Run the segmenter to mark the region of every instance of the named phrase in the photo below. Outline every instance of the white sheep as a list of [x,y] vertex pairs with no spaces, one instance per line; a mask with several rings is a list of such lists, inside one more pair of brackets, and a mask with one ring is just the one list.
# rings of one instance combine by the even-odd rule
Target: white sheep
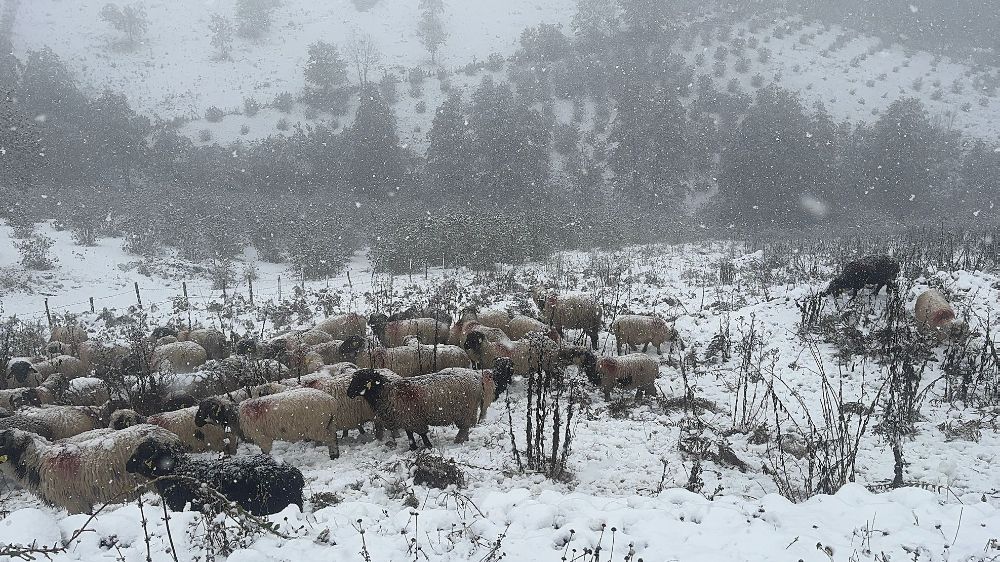
[[929,289],[920,294],[915,303],[914,313],[919,328],[929,332],[940,342],[962,335],[966,328],[964,322],[956,319],[956,313],[945,297],[939,290]]
[[518,340],[532,332],[541,332],[554,341],[558,342],[560,338],[557,331],[551,326],[539,320],[526,315],[518,314],[510,320],[505,331],[509,338],[513,340]]
[[78,325],[72,325],[68,326],[53,326],[51,330],[50,341],[56,341],[65,343],[72,346],[77,345],[89,339],[89,335],[85,327]]
[[623,356],[613,357],[603,357],[597,361],[596,368],[599,378],[599,383],[606,399],[610,400],[612,390],[616,385],[627,390],[636,390],[636,400],[643,393],[650,395],[655,395],[657,391],[655,383],[659,370],[659,364],[656,359],[642,353],[631,353]]
[[421,342],[430,344],[437,343],[446,344],[449,338],[450,325],[432,318],[414,318],[412,319],[391,321],[385,324],[384,329],[381,334],[377,334],[384,345],[388,347],[394,347],[402,345],[405,338],[412,335],[417,336]]
[[190,373],[195,371],[208,360],[207,351],[199,344],[193,341],[179,341],[159,347],[154,349],[151,362],[154,369],[159,370],[167,370],[177,373]]
[[198,406],[194,406],[173,411],[154,414],[147,417],[143,417],[133,410],[118,410],[111,415],[110,425],[112,429],[119,430],[139,424],[146,423],[161,427],[178,436],[183,444],[192,452],[197,453],[210,451],[221,452],[231,455],[235,454],[237,449],[237,441],[235,436],[227,436],[223,428],[215,425],[196,426],[195,422]]
[[67,386],[62,394],[60,402],[68,405],[81,406],[91,406],[95,407],[100,406],[106,403],[111,399],[110,390],[107,384],[102,380],[98,378],[88,377],[80,377],[68,381]]
[[352,336],[366,337],[368,325],[365,317],[356,313],[349,313],[341,315],[329,317],[317,323],[314,329],[325,332],[335,339],[344,340]]
[[632,351],[636,350],[638,345],[643,345],[642,351],[645,352],[650,344],[656,347],[657,353],[661,353],[661,345],[666,342],[674,342],[677,338],[677,331],[667,324],[665,320],[657,316],[635,315],[620,315],[611,323],[611,330],[615,337],[616,343],[616,354],[621,355],[623,347],[627,346]]
[[591,349],[597,349],[599,332],[602,325],[602,314],[600,305],[592,296],[583,294],[561,295],[551,292],[544,293],[536,289],[535,298],[541,314],[540,320],[554,327],[562,335],[564,329],[581,329],[591,340]]
[[451,367],[471,367],[471,362],[467,353],[461,347],[446,345],[426,345],[413,343],[405,346],[386,348],[376,348],[371,353],[360,356],[357,361],[358,368],[369,368],[388,369],[404,377],[408,377],[425,374]]
[[269,454],[275,440],[294,442],[308,440],[327,445],[331,460],[339,457],[337,431],[335,427],[336,403],[332,396],[322,391],[310,388],[297,388],[276,394],[246,400],[237,405],[219,398],[210,398],[200,402],[194,423],[200,428],[209,423],[231,428],[234,435],[240,439],[251,442],[259,446],[265,454]]
[[298,334],[298,340],[301,345],[308,347],[314,346],[320,344],[334,341],[334,338],[326,332],[318,329],[311,329]]
[[38,407],[27,407],[20,410],[17,415],[39,421],[51,428],[51,439],[62,439],[80,434],[95,429],[107,427],[107,422],[111,413],[110,404],[106,404],[99,408],[83,406],[49,405]]
[[412,450],[417,448],[414,433],[419,434],[428,449],[432,446],[428,437],[429,427],[456,425],[459,430],[454,442],[461,443],[469,440],[469,429],[484,418],[496,392],[496,387],[491,372],[454,368],[436,373],[395,380],[371,369],[356,371],[346,394],[351,398],[363,397],[386,427],[391,430],[403,429],[406,433]]
[[126,463],[141,442],[152,437],[167,443],[180,444],[176,436],[160,427],[149,425],[139,425],[119,431],[93,433],[88,439],[54,444],[41,437],[28,432],[12,429],[0,432],[0,458],[5,459],[0,468],[6,476],[16,481],[47,503],[65,508],[72,514],[91,512],[94,507],[105,503],[126,502],[136,496],[136,490],[144,484],[143,479],[129,474],[125,469]]
[[[375,414],[368,403],[363,400],[353,400],[347,397],[347,391],[357,367],[352,370],[345,370],[332,374],[316,374],[301,378],[300,382],[302,387],[320,390],[330,395],[337,401],[337,405],[334,424],[338,430],[343,432],[343,437],[347,437],[348,430],[357,429],[363,433],[363,424],[370,421],[374,423],[376,439],[381,439],[383,434],[383,425],[376,419]],[[398,380],[400,376],[386,369],[377,370],[390,380]]]
[[126,345],[108,345],[96,340],[90,340],[80,344],[77,348],[78,356],[83,362],[87,372],[93,372],[99,376],[105,376],[111,371],[120,368],[124,360],[130,355],[131,351]]
[[222,359],[228,356],[228,341],[226,335],[215,329],[196,329],[191,331],[179,331],[176,336],[178,342],[192,342],[196,343],[204,349],[206,353],[207,359]]

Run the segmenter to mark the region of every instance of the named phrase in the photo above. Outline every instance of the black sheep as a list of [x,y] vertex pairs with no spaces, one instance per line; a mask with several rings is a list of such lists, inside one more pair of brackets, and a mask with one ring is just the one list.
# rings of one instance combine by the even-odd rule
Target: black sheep
[[884,286],[889,290],[896,290],[896,279],[900,270],[900,264],[891,257],[883,255],[866,256],[865,258],[847,263],[843,269],[831,282],[828,287],[822,294],[836,297],[845,290],[852,290],[853,294],[852,298],[857,297],[858,291],[867,286],[874,286],[873,294],[877,295]]
[[237,456],[220,458],[198,458],[185,453],[178,447],[151,438],[140,444],[126,464],[128,473],[136,473],[151,479],[171,476],[184,478],[165,478],[156,482],[155,486],[169,508],[180,512],[189,501],[195,511],[213,500],[201,486],[208,486],[255,515],[262,516],[278,513],[292,503],[302,509],[304,481],[302,473],[296,468],[284,462],[278,462],[268,455]]

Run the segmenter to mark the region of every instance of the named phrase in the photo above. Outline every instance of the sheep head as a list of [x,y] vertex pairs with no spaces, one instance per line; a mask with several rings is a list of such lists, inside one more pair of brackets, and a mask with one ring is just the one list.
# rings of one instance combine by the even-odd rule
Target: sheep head
[[587,348],[575,346],[559,350],[559,355],[560,361],[567,364],[572,364],[578,367],[592,384],[597,384],[601,381],[597,370],[598,362],[597,358],[593,351]]
[[198,427],[203,427],[207,424],[220,425],[220,426],[229,425],[235,421],[236,413],[233,405],[217,397],[212,397],[204,400],[199,404],[195,419],[195,425]]
[[153,438],[148,438],[140,444],[126,463],[126,471],[133,474],[139,474],[148,478],[154,478],[171,475],[178,461],[180,451],[175,447],[169,444],[161,442]]
[[116,430],[121,430],[138,424],[145,423],[145,418],[133,410],[129,409],[121,409],[116,411],[111,415],[109,427]]
[[368,323],[371,328],[373,333],[381,340],[383,340],[386,325],[389,323],[390,319],[388,316],[382,313],[372,313],[368,319]]
[[38,372],[30,362],[23,360],[19,360],[10,363],[8,370],[11,377],[20,384],[26,384],[30,375],[33,374],[37,374]]
[[363,369],[355,372],[347,389],[347,397],[353,399],[359,397],[364,397],[367,401],[372,402],[380,391],[382,387],[388,383],[388,379],[383,375],[372,369]]
[[167,336],[177,337],[178,331],[172,328],[168,327],[161,326],[154,329],[151,334],[151,340],[155,341]]
[[256,339],[252,338],[245,338],[240,340],[236,344],[235,351],[237,355],[245,356],[249,355],[252,356],[258,354],[258,343]]
[[464,343],[464,349],[482,353],[482,348],[487,340],[486,334],[478,331],[473,331],[468,334]]
[[9,429],[0,432],[0,463],[7,462],[16,462],[28,447],[31,441],[30,433],[24,431],[15,429]]
[[349,358],[353,361],[357,359],[358,354],[365,348],[365,340],[363,337],[356,335],[351,335],[338,348],[338,352],[345,358]]

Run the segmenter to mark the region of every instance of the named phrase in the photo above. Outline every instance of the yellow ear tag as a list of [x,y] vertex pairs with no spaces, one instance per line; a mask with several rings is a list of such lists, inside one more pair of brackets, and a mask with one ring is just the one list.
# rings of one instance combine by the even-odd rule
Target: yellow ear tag
[[370,381],[369,380],[366,384],[366,388],[370,390],[372,387],[372,382]]
[[8,456],[6,455],[0,455],[0,463],[2,463],[7,462],[8,458]]
[[151,469],[154,467],[154,462],[153,464],[152,460],[148,460],[144,462],[146,466]]

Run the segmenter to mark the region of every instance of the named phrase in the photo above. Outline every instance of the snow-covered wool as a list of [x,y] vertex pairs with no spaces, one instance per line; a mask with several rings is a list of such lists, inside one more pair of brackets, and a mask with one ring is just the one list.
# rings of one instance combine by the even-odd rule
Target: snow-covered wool
[[203,505],[211,503],[216,499],[205,491],[205,485],[255,515],[262,516],[274,514],[293,504],[302,509],[304,481],[302,473],[296,468],[284,462],[279,462],[267,455],[242,456],[223,458],[199,458],[191,456],[175,445],[152,438],[141,442],[126,464],[126,470],[130,473],[157,480],[155,486],[169,508],[174,511],[181,511],[189,502],[193,511],[200,511]]
[[563,336],[563,329],[578,329],[583,330],[584,334],[590,337],[592,349],[597,349],[598,341],[598,334],[602,325],[602,313],[600,305],[592,296],[580,294],[562,295],[552,292],[544,293],[536,290],[536,300],[541,314],[540,320],[554,327]]
[[459,321],[475,321],[484,326],[501,329],[506,331],[511,318],[508,312],[504,310],[492,309],[485,309],[479,310],[472,308],[468,308],[463,310]]
[[198,410],[198,405],[178,410],[160,413],[144,417],[133,410],[118,410],[111,415],[110,427],[117,430],[143,423],[147,423],[161,427],[178,436],[183,444],[194,453],[209,451],[222,452],[232,455],[236,453],[237,443],[235,436],[227,436],[223,428],[215,425],[208,425],[201,427],[195,426],[195,417]]
[[50,425],[43,420],[33,417],[26,416],[22,414],[13,414],[0,419],[0,431],[13,429],[22,430],[49,439],[53,439],[53,431]]
[[310,388],[297,388],[276,394],[245,400],[237,405],[227,400],[214,397],[202,401],[197,410],[195,422],[197,427],[203,427],[208,423],[231,428],[236,437],[260,446],[264,453],[269,453],[275,440],[291,442],[309,440],[327,445],[331,460],[340,457],[336,429],[333,425],[337,405],[333,397],[322,391]]
[[650,395],[655,395],[657,391],[655,381],[658,375],[659,367],[657,360],[643,353],[631,353],[623,356],[613,357],[604,357],[598,360],[596,365],[600,378],[600,386],[606,399],[610,400],[612,389],[617,386],[626,390],[636,390],[636,399],[643,393]]
[[470,331],[464,342],[463,347],[466,351],[474,366],[481,368],[491,366],[497,357],[511,357],[513,342],[500,330],[477,325],[474,329]]
[[843,269],[831,282],[828,287],[822,294],[836,297],[845,290],[851,290],[855,298],[861,289],[867,286],[874,286],[873,294],[878,294],[883,287],[887,287],[887,290],[895,290],[897,286],[896,280],[900,270],[900,264],[891,257],[883,255],[872,255],[846,264]]
[[80,344],[77,348],[78,356],[88,372],[93,372],[98,376],[103,376],[113,370],[121,367],[123,361],[131,354],[131,350],[125,345],[108,345],[96,340],[90,340]]
[[108,386],[103,380],[92,377],[80,377],[67,381],[66,387],[61,396],[60,402],[64,404],[78,406],[100,406],[106,403],[111,399],[110,390]]
[[61,439],[69,437],[95,429],[106,427],[111,413],[109,403],[99,407],[56,405],[49,405],[38,407],[28,407],[21,409],[17,415],[38,420],[47,425],[51,430],[51,439]]
[[415,344],[388,348],[377,348],[369,354],[363,355],[358,358],[358,367],[363,368],[389,369],[403,377],[410,377],[434,372],[445,368],[458,367],[467,368],[471,366],[471,361],[466,351],[459,347],[447,345],[427,345]]
[[179,341],[176,336],[168,335],[154,340],[154,347],[157,347],[169,344],[178,342]]
[[364,316],[356,313],[345,314],[329,317],[317,323],[314,329],[322,331],[330,335],[333,339],[344,340],[352,336],[366,337],[367,333],[368,324]]
[[477,371],[469,369],[453,368],[430,374],[396,380],[392,380],[383,374],[371,369],[363,369],[355,372],[347,392],[349,398],[363,397],[386,427],[391,430],[403,429],[406,433],[412,450],[418,448],[413,433],[419,434],[428,449],[432,446],[428,436],[429,426],[457,425],[459,430],[454,442],[461,443],[468,440],[470,428],[483,419],[497,391],[491,371]]
[[312,330],[308,330],[298,335],[298,340],[301,345],[309,347],[324,343],[333,341],[335,339],[326,332],[321,330],[313,329]]
[[387,347],[396,347],[404,344],[404,339],[408,336],[417,336],[422,343],[447,343],[449,334],[449,324],[430,318],[415,318],[413,319],[399,320],[386,323],[381,333],[377,334],[381,342]]
[[182,342],[188,341],[196,343],[202,347],[205,351],[208,359],[223,359],[229,355],[228,341],[225,335],[221,331],[214,329],[197,329],[190,331],[181,331],[177,333],[177,341]]
[[322,358],[324,365],[329,365],[344,362],[345,358],[340,351],[340,347],[345,343],[341,340],[331,340],[326,342],[310,346],[307,350],[318,354]]
[[88,371],[83,361],[75,357],[67,355],[61,355],[56,357],[35,363],[30,365],[30,368],[25,368],[21,360],[9,363],[8,368],[9,375],[6,381],[7,388],[22,388],[38,386],[52,374],[59,373],[69,380],[86,375]]
[[55,326],[51,328],[50,341],[58,341],[71,345],[77,345],[89,339],[89,335],[87,331],[83,326],[75,325],[69,326]]
[[630,350],[634,351],[638,345],[643,345],[642,351],[645,352],[650,344],[656,347],[657,353],[661,353],[661,345],[666,342],[671,342],[677,339],[677,332],[664,319],[657,316],[645,315],[620,315],[611,324],[611,332],[615,335],[616,345],[616,353],[621,356],[623,347],[627,346]]
[[135,496],[135,489],[145,481],[126,472],[126,463],[141,442],[149,438],[180,446],[177,437],[160,427],[149,425],[138,425],[119,431],[101,432],[86,440],[54,444],[39,436],[17,429],[11,429],[0,432],[0,456],[7,459],[0,466],[0,470],[47,503],[65,508],[72,514],[89,512],[96,506],[111,502],[125,502]]
[[348,361],[357,364],[359,358],[371,354],[372,351],[378,347],[378,344],[372,339],[359,336],[349,336],[338,349],[338,350],[344,361]]
[[44,404],[51,404],[62,401],[64,394],[69,387],[69,382],[62,374],[56,373],[46,378],[41,384],[36,387],[7,389],[0,391],[0,406],[9,407],[12,412],[26,406],[40,406]]
[[916,300],[914,312],[918,327],[931,333],[940,342],[959,336],[965,329],[964,323],[956,319],[956,313],[946,298],[939,290],[929,289],[920,294]]
[[190,373],[195,371],[208,360],[207,351],[199,344],[193,341],[179,341],[159,347],[154,349],[151,362],[154,369],[159,370],[167,370],[177,373]]
[[559,335],[555,328],[539,320],[526,315],[518,314],[510,320],[505,331],[512,340],[517,340],[522,338],[530,332],[541,332],[554,341],[560,341]]
[[170,336],[175,337],[178,335],[178,331],[172,327],[166,326],[160,326],[153,329],[151,333],[150,340],[156,341],[164,337]]
[[[320,390],[329,394],[336,400],[337,404],[334,421],[337,430],[342,431],[345,438],[349,429],[357,429],[363,433],[363,424],[370,421],[374,423],[376,439],[381,439],[383,432],[382,424],[376,420],[375,413],[367,402],[348,398],[347,391],[356,369],[331,375],[321,374],[301,378],[302,387]],[[398,380],[400,376],[388,370],[378,370],[390,380]]]
[[[543,371],[553,373],[561,368],[559,353],[560,345],[540,333],[533,332],[521,339],[513,342],[508,346],[509,355],[515,375],[526,375],[530,373]],[[490,363],[484,363],[485,366],[494,366],[496,359]]]

